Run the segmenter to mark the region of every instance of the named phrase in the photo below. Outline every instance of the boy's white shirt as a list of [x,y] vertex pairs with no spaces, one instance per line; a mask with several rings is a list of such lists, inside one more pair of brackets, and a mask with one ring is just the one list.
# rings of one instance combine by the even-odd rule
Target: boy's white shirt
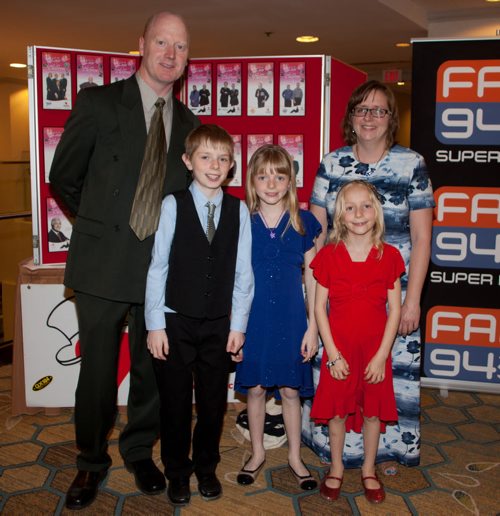
[[[147,277],[145,303],[145,320],[147,330],[165,329],[165,313],[175,312],[165,305],[165,288],[168,275],[170,250],[175,230],[177,210],[176,201],[172,194],[163,199],[158,230],[155,235],[155,241]],[[240,226],[234,287],[232,301],[231,330],[245,333],[254,292],[254,280],[251,261],[251,236],[250,217],[246,204],[240,201]],[[194,181],[189,187],[202,228],[206,229],[208,211],[205,205],[209,201],[216,205],[214,220],[216,229],[220,219],[221,207],[223,196],[222,188],[210,199],[206,198]]]

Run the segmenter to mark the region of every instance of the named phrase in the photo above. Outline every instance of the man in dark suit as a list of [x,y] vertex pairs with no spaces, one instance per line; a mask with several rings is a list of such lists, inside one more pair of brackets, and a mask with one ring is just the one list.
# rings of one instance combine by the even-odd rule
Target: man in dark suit
[[152,447],[159,433],[159,402],[151,358],[147,349],[143,307],[146,277],[154,236],[140,240],[128,225],[144,154],[147,134],[158,97],[166,100],[163,115],[168,152],[163,194],[187,188],[190,177],[181,159],[186,135],[199,124],[198,119],[172,95],[174,82],[182,75],[187,62],[189,37],[183,19],[164,11],[150,18],[139,41],[142,60],[139,71],[129,79],[105,86],[81,90],[55,154],[50,174],[51,188],[76,216],[66,268],[65,285],[75,290],[82,361],[75,399],[75,420],[76,440],[80,453],[77,459],[78,472],[67,493],[66,506],[71,509],[79,509],[92,503],[111,463],[107,450],[107,438],[115,419],[117,390],[116,379],[119,344],[123,326],[128,322],[131,366],[127,424],[120,435],[119,448],[128,469],[134,473],[137,486],[146,494],[159,494],[165,489],[165,479],[152,460]]

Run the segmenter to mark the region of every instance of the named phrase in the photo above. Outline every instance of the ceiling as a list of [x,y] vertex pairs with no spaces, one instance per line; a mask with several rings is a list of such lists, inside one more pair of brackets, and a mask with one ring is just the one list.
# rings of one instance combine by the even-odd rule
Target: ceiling
[[[184,16],[191,31],[191,57],[203,57],[326,54],[365,70],[374,78],[382,69],[402,68],[408,76],[411,68],[411,48],[396,48],[394,43],[427,36],[428,22],[434,20],[462,19],[492,16],[500,21],[500,4],[488,4],[483,0],[170,0],[85,0],[78,2],[63,0],[17,0],[2,3],[0,24],[0,80],[11,79],[26,80],[26,71],[9,68],[10,62],[26,62],[26,46],[33,45],[119,52],[126,52],[136,49],[145,19],[152,13],[167,9]],[[320,42],[307,45],[296,43],[295,37],[301,34],[314,34],[320,36]]]

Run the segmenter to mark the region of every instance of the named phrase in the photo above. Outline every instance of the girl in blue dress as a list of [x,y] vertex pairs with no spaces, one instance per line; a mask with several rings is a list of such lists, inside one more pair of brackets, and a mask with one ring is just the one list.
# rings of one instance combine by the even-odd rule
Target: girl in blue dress
[[[246,395],[252,455],[240,471],[237,478],[239,485],[253,484],[265,461],[265,451],[263,442],[266,394],[278,390],[282,400],[283,416],[288,442],[288,465],[300,488],[306,490],[314,489],[318,485],[301,459],[301,408],[300,397],[311,397],[314,393],[310,359],[316,354],[318,345],[318,331],[314,316],[315,282],[309,265],[315,255],[315,239],[321,231],[321,226],[312,214],[299,208],[292,159],[286,150],[277,145],[264,145],[253,154],[247,171],[246,194],[252,222],[252,262],[255,279],[255,293],[248,324],[242,362],[237,364],[235,390]],[[302,286],[302,273],[303,267],[309,318],[308,322]]]

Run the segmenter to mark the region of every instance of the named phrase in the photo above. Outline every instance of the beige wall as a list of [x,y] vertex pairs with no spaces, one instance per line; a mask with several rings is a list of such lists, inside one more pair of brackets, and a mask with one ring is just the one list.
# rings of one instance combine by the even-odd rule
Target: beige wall
[[399,92],[395,89],[394,91],[398,106],[400,122],[400,127],[399,131],[397,135],[397,142],[401,145],[406,147],[410,147],[410,137],[411,115],[411,94],[404,92]]
[[[29,161],[29,141],[28,96],[27,86],[25,81],[0,80],[0,162]],[[31,236],[31,217],[21,219],[0,219],[0,282],[2,286],[3,318],[4,338],[9,341],[13,336],[13,325],[15,285],[17,274],[17,266],[20,261],[32,255]],[[26,212],[31,210],[30,177],[29,164],[14,164],[0,163],[0,214]]]
[[428,23],[428,38],[467,38],[494,37],[498,36],[496,32],[499,28],[500,24],[498,18],[491,16],[486,18],[464,19],[453,19],[433,20]]

